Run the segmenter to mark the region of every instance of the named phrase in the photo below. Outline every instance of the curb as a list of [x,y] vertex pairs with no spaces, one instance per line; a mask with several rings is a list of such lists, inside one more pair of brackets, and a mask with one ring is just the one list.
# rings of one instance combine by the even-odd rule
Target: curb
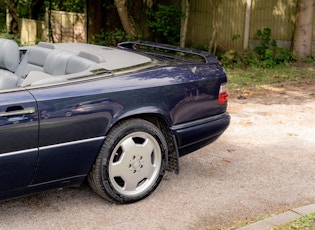
[[315,212],[315,204],[310,204],[312,205],[307,205],[302,207],[293,209],[286,212],[266,219],[240,228],[237,229],[239,230],[264,230],[281,225],[294,220],[301,217],[311,213]]

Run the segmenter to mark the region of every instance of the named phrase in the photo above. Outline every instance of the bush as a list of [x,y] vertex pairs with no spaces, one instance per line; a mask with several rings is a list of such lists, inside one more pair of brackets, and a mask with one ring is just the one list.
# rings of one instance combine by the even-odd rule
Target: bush
[[184,15],[181,11],[180,4],[174,4],[170,5],[158,5],[156,10],[151,10],[147,13],[150,18],[149,23],[149,27],[156,42],[168,43],[169,44],[178,45],[180,40],[180,33],[181,19]]
[[0,38],[10,39],[15,41],[19,44],[17,45],[21,45],[20,38],[20,36],[19,35],[15,35],[7,33],[0,33]]
[[239,53],[234,51],[231,57],[231,51],[228,51],[221,56],[221,60],[222,64],[226,66],[247,67],[253,67],[272,68],[278,65],[285,65],[295,60],[297,60],[288,49],[280,48],[277,46],[277,42],[275,40],[271,40],[271,28],[264,28],[266,29],[256,31],[256,36],[261,40],[260,45],[252,49],[246,49]]
[[95,34],[95,44],[99,45],[108,46],[116,46],[117,44],[117,43],[128,40],[134,40],[135,38],[126,34],[123,30],[117,29],[113,30],[115,31],[105,32],[103,29],[100,34]]

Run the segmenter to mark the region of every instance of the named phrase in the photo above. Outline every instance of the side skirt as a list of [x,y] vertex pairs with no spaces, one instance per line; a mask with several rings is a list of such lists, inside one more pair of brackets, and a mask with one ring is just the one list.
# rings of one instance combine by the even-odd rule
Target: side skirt
[[62,188],[67,187],[77,187],[81,186],[84,181],[86,177],[86,175],[81,175],[77,176],[68,178],[65,178],[61,180],[52,181],[45,183],[31,185],[20,189],[12,190],[5,192],[1,192],[0,195],[0,200],[6,200],[19,197],[26,196],[31,194],[38,193],[43,191]]

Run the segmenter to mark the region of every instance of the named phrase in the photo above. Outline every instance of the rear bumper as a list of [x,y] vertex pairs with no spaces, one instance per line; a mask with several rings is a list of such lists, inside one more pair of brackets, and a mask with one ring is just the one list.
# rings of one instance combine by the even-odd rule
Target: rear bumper
[[216,140],[222,133],[226,130],[230,123],[230,116],[228,113],[224,113],[218,115],[198,120],[182,124],[176,125],[171,128],[176,139],[178,151],[180,157],[205,146]]

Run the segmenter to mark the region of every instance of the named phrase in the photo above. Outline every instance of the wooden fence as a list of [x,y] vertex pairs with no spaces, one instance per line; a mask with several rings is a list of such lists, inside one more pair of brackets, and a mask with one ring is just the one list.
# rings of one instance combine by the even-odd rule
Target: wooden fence
[[[242,45],[245,17],[245,5],[243,0],[232,1],[228,0],[215,1],[203,0],[190,0],[190,10],[189,15],[187,37],[187,46],[197,46],[200,48],[207,48],[209,45],[211,40],[215,35],[216,47],[223,49],[236,49]],[[240,36],[238,39],[232,40],[233,35]],[[213,2],[219,2],[216,4],[210,4]]]
[[[21,39],[21,44],[26,45],[30,45],[35,44],[37,40],[45,41],[64,42],[87,42],[86,36],[85,15],[83,14],[74,13],[59,11],[53,11],[49,14],[49,10],[46,10],[45,21],[38,21],[27,19],[20,19],[19,23],[19,27]],[[52,37],[48,35],[51,33]],[[48,29],[51,28],[51,31]]]
[[[290,47],[290,42],[292,38],[293,34],[297,0],[210,0],[190,0],[190,8],[188,26],[188,32],[186,40],[188,46],[196,46],[200,48],[208,48],[215,35],[215,45],[218,49],[225,50],[233,49],[238,50],[257,45],[257,40],[256,31],[260,29],[271,28],[271,38],[277,40],[279,47]],[[314,22],[313,37],[315,42],[315,24]]]

